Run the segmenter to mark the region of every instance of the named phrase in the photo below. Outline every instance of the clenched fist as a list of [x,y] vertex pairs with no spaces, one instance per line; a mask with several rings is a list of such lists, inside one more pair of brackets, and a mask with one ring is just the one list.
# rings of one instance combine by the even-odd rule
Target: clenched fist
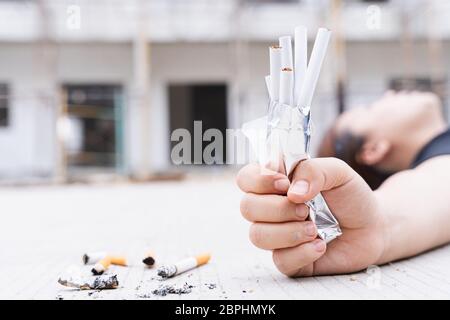
[[[250,239],[256,247],[267,250],[273,250],[273,260],[277,268],[287,276],[306,276],[352,272],[360,270],[378,262],[383,253],[385,243],[384,230],[384,219],[380,212],[376,196],[360,176],[343,161],[333,158],[316,158],[302,161],[296,168],[290,182],[286,175],[276,172],[269,174],[257,164],[251,164],[241,169],[237,177],[237,184],[245,193],[240,206],[243,217],[252,223],[250,230]],[[340,224],[343,234],[331,242],[327,244],[317,236],[317,229],[313,222],[308,220],[309,210],[305,203],[315,197],[320,191]]]

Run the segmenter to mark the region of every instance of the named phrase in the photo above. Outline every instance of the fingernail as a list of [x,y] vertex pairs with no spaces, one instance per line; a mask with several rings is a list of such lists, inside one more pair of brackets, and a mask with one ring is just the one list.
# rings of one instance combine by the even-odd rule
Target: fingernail
[[309,224],[308,222],[305,228],[305,231],[306,235],[310,236],[311,237],[316,235],[316,228],[314,224],[315,223],[310,222]]
[[326,246],[325,242],[322,240],[318,239],[314,241],[312,242],[314,243],[312,243],[314,247],[317,252],[323,252],[325,250]]
[[290,185],[290,183],[288,179],[284,178],[282,179],[276,180],[274,183],[274,188],[278,190],[279,191],[283,191],[283,192],[288,190]]
[[306,195],[309,189],[309,184],[307,181],[303,180],[298,180],[300,181],[296,181],[294,185],[291,187],[290,192],[300,195]]

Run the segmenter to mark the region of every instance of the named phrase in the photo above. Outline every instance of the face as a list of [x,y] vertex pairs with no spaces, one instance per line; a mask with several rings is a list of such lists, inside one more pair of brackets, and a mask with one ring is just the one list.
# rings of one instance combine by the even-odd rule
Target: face
[[383,97],[367,107],[360,107],[352,109],[344,113],[338,118],[336,126],[337,132],[349,131],[356,135],[377,139],[386,139],[393,143],[397,139],[407,136],[408,133],[422,125],[425,119],[432,117],[440,113],[440,102],[436,95],[430,93],[414,92],[401,92],[399,93],[387,92]]

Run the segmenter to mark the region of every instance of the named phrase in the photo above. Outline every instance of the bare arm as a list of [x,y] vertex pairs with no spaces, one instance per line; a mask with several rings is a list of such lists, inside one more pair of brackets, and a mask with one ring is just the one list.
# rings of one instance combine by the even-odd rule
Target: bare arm
[[378,263],[384,263],[414,255],[445,243],[450,242],[450,156],[439,156],[426,161],[415,169],[401,172],[388,179],[375,193],[380,205],[381,214],[385,217],[385,250]]
[[[252,223],[250,230],[250,239],[259,248],[273,251],[274,263],[282,273],[291,276],[302,276],[343,273],[361,270],[372,264],[380,264],[414,255],[450,241],[450,156],[440,156],[427,161],[415,169],[396,174],[389,179],[376,191],[372,191],[359,175],[343,162],[333,158],[322,158],[306,160],[300,163],[296,169],[291,184],[282,174],[268,175],[261,175],[258,166],[250,165],[243,168],[238,176],[238,183],[242,190],[246,193],[241,203],[241,211],[244,217]],[[340,224],[343,234],[328,244],[317,238],[315,229],[308,233],[308,227],[312,225],[306,219],[309,209],[303,204],[314,197],[320,190]]]

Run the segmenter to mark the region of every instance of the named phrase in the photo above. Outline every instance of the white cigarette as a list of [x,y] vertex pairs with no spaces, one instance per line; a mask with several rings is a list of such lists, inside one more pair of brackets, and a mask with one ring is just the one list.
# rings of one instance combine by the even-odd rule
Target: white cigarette
[[321,68],[324,60],[328,45],[330,39],[331,31],[325,28],[320,28],[318,31],[310,59],[303,84],[301,88],[300,94],[298,102],[298,106],[305,108],[310,108],[315,89],[317,84],[320,73]]
[[294,102],[295,106],[298,106],[298,103],[301,89],[305,78],[307,67],[307,28],[303,26],[299,26],[295,28],[295,53],[295,59],[294,76]]
[[271,80],[270,75],[266,76],[265,75],[265,80],[266,86],[268,93],[270,99],[272,100],[271,85]]
[[279,44],[281,48],[281,68],[288,68],[293,69],[293,62],[292,47],[292,43],[291,36],[283,36],[279,38]]
[[163,266],[157,269],[157,274],[163,278],[169,278],[182,273],[200,266],[206,264],[210,259],[210,254],[203,254],[198,256],[194,257],[187,258],[176,263],[172,265]]
[[283,68],[281,72],[280,79],[280,85],[279,102],[283,104],[291,105],[292,103],[292,98],[293,78],[294,78],[293,74],[293,70],[290,68]]
[[273,46],[269,48],[270,56],[270,77],[271,83],[270,87],[273,101],[278,101],[279,99],[280,76],[281,64],[281,48],[278,46]]
[[97,263],[98,262],[107,256],[107,253],[102,251],[100,252],[90,252],[83,255],[82,259],[84,264],[88,265]]

